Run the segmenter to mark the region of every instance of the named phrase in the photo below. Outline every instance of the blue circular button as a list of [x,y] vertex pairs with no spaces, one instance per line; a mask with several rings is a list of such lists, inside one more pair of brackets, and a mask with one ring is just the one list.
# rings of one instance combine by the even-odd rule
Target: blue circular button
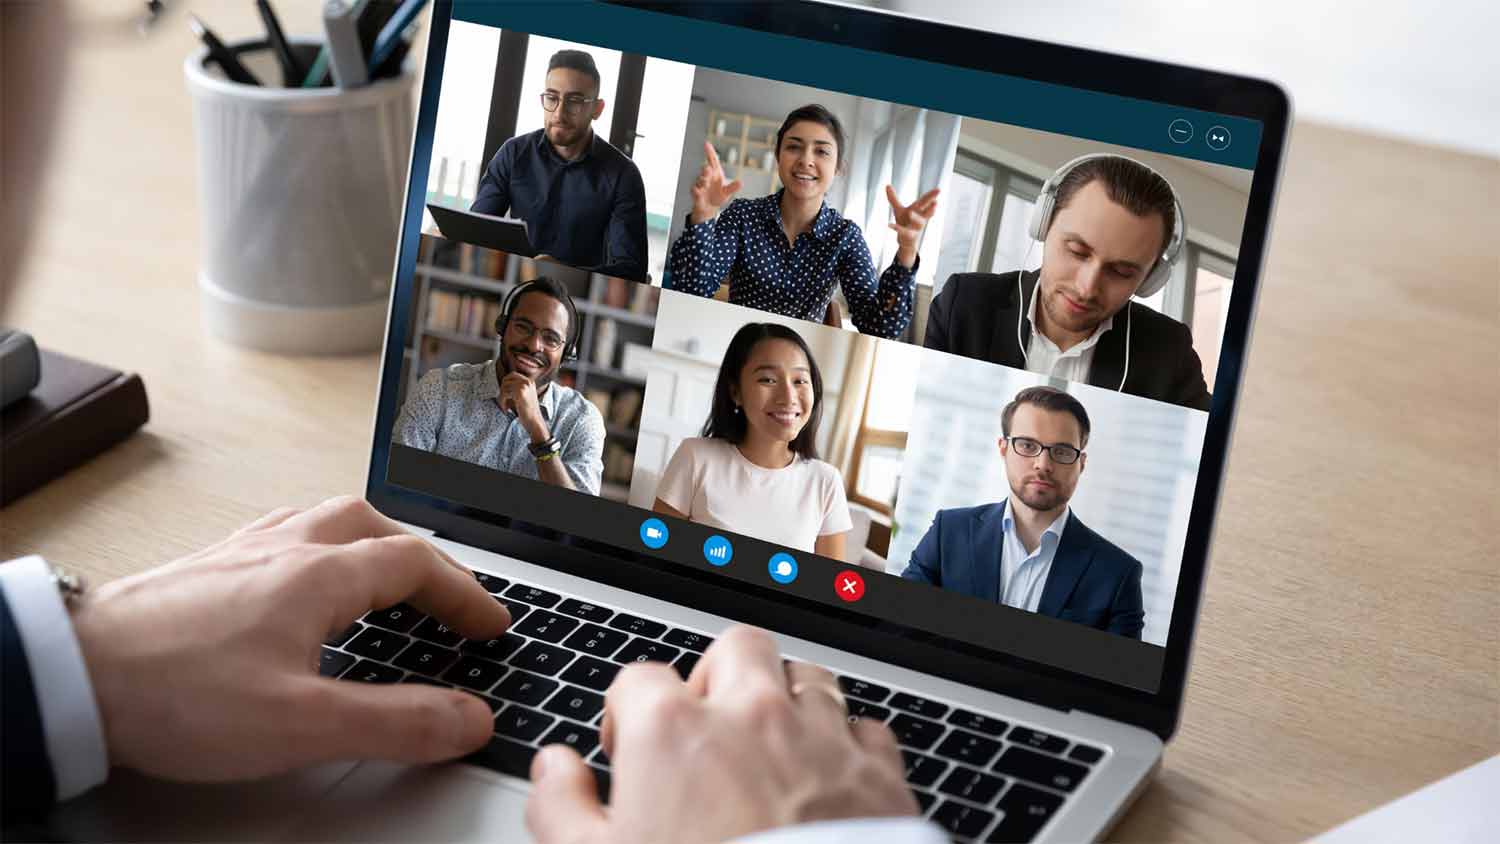
[[789,553],[779,552],[770,558],[768,569],[771,578],[782,585],[789,584],[796,579],[798,572],[798,563]]
[[704,559],[710,564],[716,566],[725,566],[733,559],[733,551],[732,544],[725,537],[718,535],[713,535],[706,540],[703,547]]
[[653,550],[662,548],[669,540],[669,531],[664,522],[656,518],[648,518],[640,525],[640,539],[645,546]]

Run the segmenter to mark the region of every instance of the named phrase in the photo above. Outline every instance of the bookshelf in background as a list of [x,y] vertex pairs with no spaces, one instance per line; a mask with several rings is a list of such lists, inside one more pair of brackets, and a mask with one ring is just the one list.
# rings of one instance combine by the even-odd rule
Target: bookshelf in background
[[740,192],[740,196],[759,196],[773,194],[780,186],[775,151],[776,133],[781,124],[780,120],[739,112],[716,109],[709,109],[707,136],[727,173],[743,181],[745,189]]
[[[614,500],[627,500],[645,385],[644,373],[622,372],[623,351],[630,344],[651,346],[659,288],[548,263],[544,272],[563,284],[573,297],[582,324],[577,359],[564,362],[558,381],[578,390],[599,409],[607,428],[601,495]],[[534,260],[435,237],[423,237],[415,269],[416,292],[403,354],[402,401],[423,373],[455,363],[476,363],[494,356],[495,324],[505,296],[516,284],[539,274]]]

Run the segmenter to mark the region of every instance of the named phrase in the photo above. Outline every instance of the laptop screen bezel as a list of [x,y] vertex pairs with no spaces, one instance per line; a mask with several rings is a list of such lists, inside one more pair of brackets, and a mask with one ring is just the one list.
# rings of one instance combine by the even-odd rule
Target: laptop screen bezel
[[437,0],[433,11],[387,327],[366,492],[367,499],[384,514],[483,549],[979,687],[1061,709],[1078,709],[1144,727],[1166,739],[1174,732],[1180,712],[1213,528],[1244,370],[1247,347],[1290,116],[1290,102],[1282,89],[1267,81],[974,30],[861,8],[816,4],[603,2],[807,39],[1258,120],[1264,127],[1251,185],[1214,394],[1188,526],[1160,685],[1153,693],[989,652],[905,627],[899,635],[860,615],[737,584],[600,543],[534,528],[516,530],[503,515],[480,512],[387,483],[386,475],[413,281],[413,275],[453,0]]

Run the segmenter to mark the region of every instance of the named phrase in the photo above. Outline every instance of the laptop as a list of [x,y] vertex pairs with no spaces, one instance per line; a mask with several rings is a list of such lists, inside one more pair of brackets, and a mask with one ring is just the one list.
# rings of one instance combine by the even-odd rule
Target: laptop
[[[471,689],[496,709],[496,734],[487,748],[454,765],[343,764],[244,787],[177,787],[174,818],[140,821],[138,807],[167,787],[126,776],[72,808],[74,835],[361,840],[525,840],[526,766],[541,744],[566,741],[586,757],[607,797],[610,765],[597,746],[602,693],[624,663],[658,659],[686,674],[714,638],[738,622],[771,630],[787,657],[823,665],[839,677],[852,717],[882,720],[896,733],[921,811],[963,841],[1080,841],[1104,836],[1148,783],[1177,727],[1290,115],[1285,92],[1262,80],[987,33],[860,8],[813,3],[580,3],[567,6],[439,0],[434,6],[370,452],[367,500],[463,562],[516,619],[511,633],[490,642],[468,642],[404,605],[372,612],[323,648],[323,673],[352,681],[442,683]],[[551,143],[542,102],[549,64],[564,49],[589,54],[607,107],[591,127],[631,161],[646,191],[643,228],[658,287],[557,267],[546,270],[574,304],[548,418],[562,421],[565,399],[582,421],[553,452],[572,483],[548,483],[528,460],[409,434],[417,391],[493,376],[496,313],[503,329],[537,268],[516,259],[485,263],[420,232],[433,173],[482,172],[504,142]],[[836,278],[859,332],[801,319],[770,293],[715,299],[693,270],[692,190],[710,148],[746,204],[721,208],[718,227],[774,212],[788,180],[777,138],[787,115],[811,103],[837,118],[840,161],[811,234],[780,245],[800,273],[838,235],[869,254],[870,283],[911,294],[868,297],[849,271]],[[703,434],[735,338],[748,329],[798,345],[802,369],[816,368],[820,419],[789,466],[812,467],[805,498],[737,495],[733,482],[706,489],[712,467],[786,491],[782,469],[754,468],[732,440]],[[1102,271],[1147,274],[1107,324],[1094,327],[1091,364],[1039,373],[1010,361],[1043,308],[1075,306],[1080,281],[1054,261],[1094,267]],[[1129,238],[1066,213],[1087,200],[1064,186],[1068,171],[1097,156],[1122,157],[1171,185],[1169,206],[1100,217],[1158,226],[1143,266],[1119,268]],[[904,202],[941,188],[914,267],[902,261],[885,184]],[[1083,429],[1075,404],[1087,409],[1089,436],[1055,439],[1009,427],[1043,412],[1015,397],[1043,387],[1050,420]],[[1067,509],[1038,542],[1025,543],[1017,516],[1062,499]],[[1057,471],[1034,490],[1008,473],[1023,450]],[[574,208],[559,225],[598,226],[599,208]],[[1048,234],[1063,220],[1078,224],[1054,254]],[[745,268],[733,288],[762,283]],[[831,123],[795,123],[817,134]]]
[[530,257],[537,254],[529,240],[525,221],[451,208],[435,203],[427,203],[427,208],[444,237],[454,240],[504,252]]

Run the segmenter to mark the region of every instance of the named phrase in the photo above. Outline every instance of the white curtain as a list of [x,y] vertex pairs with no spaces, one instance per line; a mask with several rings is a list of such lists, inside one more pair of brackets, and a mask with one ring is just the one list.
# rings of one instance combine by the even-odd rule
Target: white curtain
[[[861,180],[865,189],[863,227],[877,270],[883,269],[893,259],[896,247],[895,234],[889,229],[890,209],[885,192],[885,185],[892,184],[900,201],[910,203],[927,190],[947,187],[955,161],[961,120],[957,115],[898,105],[893,107],[888,124],[878,129],[870,160]],[[923,236],[924,251],[932,251],[927,245],[940,243],[944,204],[940,198],[938,214],[929,224]],[[934,254],[925,257],[918,281],[929,282],[936,265]]]

